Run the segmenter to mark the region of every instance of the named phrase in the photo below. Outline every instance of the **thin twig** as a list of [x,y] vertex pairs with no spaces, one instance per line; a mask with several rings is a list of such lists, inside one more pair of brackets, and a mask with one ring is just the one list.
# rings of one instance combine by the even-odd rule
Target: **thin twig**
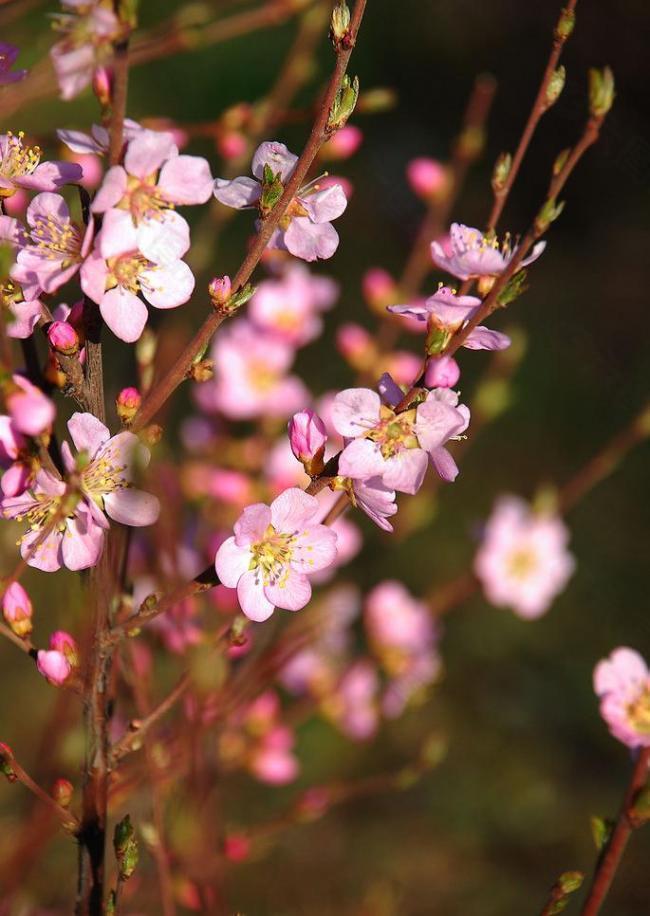
[[191,683],[190,673],[185,673],[180,679],[176,685],[163,701],[143,719],[133,724],[133,728],[112,747],[110,754],[110,765],[113,769],[123,757],[140,747],[143,740],[148,732],[175,704],[185,692]]

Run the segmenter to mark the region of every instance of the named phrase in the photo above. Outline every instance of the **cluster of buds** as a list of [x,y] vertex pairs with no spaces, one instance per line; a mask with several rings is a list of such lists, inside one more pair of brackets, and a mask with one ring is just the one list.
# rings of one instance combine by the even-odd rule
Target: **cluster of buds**
[[[216,277],[208,284],[208,291],[212,305],[217,312],[225,316],[230,316],[250,300],[256,289],[249,283],[233,293],[231,279],[226,275],[222,277]],[[282,195],[282,185],[275,201]],[[265,196],[263,191],[260,201]]]

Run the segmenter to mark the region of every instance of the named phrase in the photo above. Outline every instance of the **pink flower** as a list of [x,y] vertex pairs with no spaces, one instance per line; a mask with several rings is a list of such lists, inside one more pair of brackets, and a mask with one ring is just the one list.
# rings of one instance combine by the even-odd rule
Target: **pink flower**
[[289,344],[273,335],[257,330],[247,319],[239,319],[216,336],[211,353],[215,369],[214,379],[196,387],[195,397],[202,409],[208,412],[218,411],[232,419],[249,419],[262,415],[286,417],[302,407],[310,398],[303,384],[297,377],[286,375],[294,359],[295,351]]
[[[428,327],[452,334],[459,330],[471,319],[481,306],[481,299],[471,296],[458,296],[450,287],[441,287],[435,294],[424,301],[403,305],[388,306],[388,311],[415,319],[427,323]],[[469,349],[501,350],[510,346],[510,338],[506,335],[489,329],[483,326],[478,326],[472,330],[462,345]]]
[[[311,183],[298,191],[268,243],[269,248],[277,248],[287,250],[295,256],[308,261],[331,257],[338,247],[339,237],[331,222],[344,212],[347,202],[343,189],[338,184],[320,191],[318,184]],[[238,209],[259,207],[261,213],[268,206],[272,209],[295,167],[298,157],[288,151],[284,144],[273,141],[260,144],[253,157],[252,166],[253,179],[243,176],[230,180],[216,178],[214,185],[214,195],[223,204]],[[272,199],[272,203],[267,203],[268,196]]]
[[11,270],[11,277],[21,284],[26,299],[33,300],[42,292],[53,293],[71,279],[77,272],[92,243],[93,229],[92,220],[84,230],[71,220],[67,204],[61,195],[43,191],[34,198],[27,209],[26,218],[30,229],[21,236],[16,263]]
[[431,645],[434,634],[433,622],[427,606],[424,602],[416,600],[401,582],[394,580],[385,580],[373,588],[366,597],[364,614],[365,624],[371,641],[381,653],[394,651],[408,655],[416,654]]
[[338,286],[331,278],[311,275],[303,265],[291,264],[280,278],[262,281],[258,286],[249,306],[249,315],[255,325],[276,335],[295,347],[301,347],[320,335],[322,324],[319,313],[331,307],[338,294]]
[[631,748],[650,747],[650,672],[642,656],[633,649],[626,647],[619,647],[611,653],[610,657],[599,662],[594,671],[594,689],[600,700],[600,712],[612,735]]
[[260,780],[270,785],[285,785],[295,780],[299,772],[299,762],[292,752],[295,741],[294,733],[289,727],[282,725],[277,725],[261,737],[256,747],[250,755],[249,767],[254,776]]
[[7,408],[14,430],[26,436],[36,436],[40,435],[49,429],[54,421],[56,413],[54,403],[38,388],[21,375],[13,374],[11,383],[5,392],[5,399]]
[[367,659],[359,659],[349,668],[340,681],[334,699],[327,702],[326,711],[345,735],[354,740],[362,741],[371,738],[377,730],[379,719],[377,696],[379,689],[379,682],[375,666]]
[[318,415],[311,409],[307,409],[293,415],[289,422],[288,427],[289,440],[292,451],[297,460],[305,465],[309,465],[316,459],[322,459],[327,441],[327,435],[324,423]]
[[368,304],[376,310],[380,311],[393,302],[397,296],[398,292],[398,287],[393,277],[386,271],[380,268],[371,268],[364,275],[362,284],[363,294]]
[[393,532],[393,527],[388,519],[397,513],[396,496],[395,491],[390,489],[385,485],[380,477],[374,477],[364,480],[352,480],[352,491],[354,504],[370,518],[378,527],[388,532]]
[[347,389],[337,394],[332,414],[335,428],[345,438],[346,444],[339,458],[339,474],[360,481],[379,476],[387,488],[413,494],[418,491],[423,481],[430,458],[443,480],[454,480],[457,473],[454,461],[443,446],[448,440],[464,432],[469,422],[469,409],[463,405],[458,405],[458,394],[446,389],[439,389],[429,392],[425,401],[416,408],[398,413],[393,409],[402,397],[402,392],[388,376],[384,376],[381,384],[385,399],[394,406],[383,405],[379,394],[369,389]]
[[2,610],[4,618],[14,633],[22,638],[29,635],[32,631],[33,606],[27,592],[19,582],[15,581],[8,585],[2,597]]
[[[4,311],[4,317],[8,336],[15,339],[24,339],[30,336],[43,314],[42,303],[37,299],[25,301],[22,289],[20,285],[7,278],[0,286],[0,310]],[[14,245],[18,240],[16,233],[20,231],[17,225],[17,221],[10,217],[0,216],[0,241],[7,240],[4,235],[9,234],[9,244]],[[20,233],[20,238],[25,237]]]
[[26,76],[28,71],[24,69],[12,71],[12,68],[19,54],[19,49],[15,46],[1,40],[0,45],[0,85],[7,85],[21,80]]
[[[189,234],[185,221],[171,210],[170,217],[163,222],[151,220],[137,230],[129,213],[123,210],[111,209],[104,216],[102,229],[97,238],[94,250],[84,262],[81,269],[81,286],[85,293],[98,304],[104,321],[118,338],[127,342],[134,342],[140,338],[148,317],[147,307],[137,294],[141,292],[149,304],[156,308],[165,309],[174,308],[188,301],[194,289],[194,278],[190,269],[181,258],[189,248]],[[170,231],[170,224],[176,225],[178,232]]]
[[66,470],[73,480],[68,484],[44,470],[38,472],[32,489],[16,497],[5,498],[1,505],[2,517],[28,521],[29,529],[21,541],[21,554],[30,565],[48,572],[57,570],[63,565],[74,571],[94,566],[102,552],[104,532],[110,525],[105,515],[124,525],[141,526],[154,524],[160,511],[157,498],[133,487],[132,480],[136,467],[145,468],[149,460],[149,452],[131,432],[123,432],[113,437],[102,423],[90,413],[75,413],[68,422],[68,428],[76,448],[85,455],[85,462],[79,469],[67,441],[62,444],[62,454]]
[[111,43],[120,36],[122,27],[112,9],[95,0],[88,2],[80,3],[75,0],[62,0],[62,5],[70,11],[56,15],[54,26],[63,36],[50,50],[50,54],[63,100],[71,100],[91,83],[94,71],[111,53]]
[[0,485],[4,496],[15,496],[23,492],[29,485],[32,475],[32,462],[27,440],[16,428],[10,416],[0,414],[0,466],[4,471]]
[[[201,157],[181,155],[170,133],[141,129],[129,140],[124,157],[124,166],[116,165],[109,169],[92,203],[91,209],[96,213],[104,213],[115,207],[130,213],[136,230],[136,245],[150,260],[156,260],[161,246],[167,243],[181,256],[188,248],[189,230],[186,221],[171,209],[175,206],[205,203],[211,196],[213,181],[207,161]],[[171,237],[176,235],[179,239],[174,243]]]
[[20,188],[39,191],[55,191],[66,184],[79,181],[82,176],[82,169],[78,164],[59,161],[41,162],[41,150],[39,146],[29,147],[23,145],[24,132],[20,132],[16,135],[9,132],[0,135],[0,199],[10,197]]
[[430,158],[421,157],[413,160],[407,165],[407,178],[412,189],[419,197],[427,200],[439,194],[448,187],[448,172],[444,165],[438,161]]
[[475,558],[474,569],[483,586],[487,599],[496,606],[509,607],[523,619],[534,619],[544,614],[554,599],[565,587],[574,569],[574,559],[567,549],[569,532],[559,517],[545,513],[533,512],[526,502],[514,496],[504,496],[499,498],[486,525],[482,544]]
[[270,506],[259,503],[246,508],[234,526],[234,536],[227,539],[218,550],[215,562],[217,574],[224,585],[237,589],[238,598],[244,614],[254,621],[262,621],[270,617],[276,606],[294,611],[303,608],[311,599],[311,588],[307,575],[331,565],[336,555],[336,535],[326,526],[313,523],[319,512],[319,501],[296,488],[291,488],[276,498]]
[[[500,247],[497,239],[485,236],[477,229],[468,227],[462,224],[453,223],[450,230],[449,249],[446,253],[439,241],[432,241],[431,248],[433,261],[439,267],[459,279],[465,280],[487,276],[497,277],[504,272],[517,251],[517,247],[511,247],[510,235],[507,235]],[[540,241],[532,248],[532,253],[523,260],[520,267],[525,267],[539,258],[546,246],[546,241]]]
[[36,665],[39,673],[55,686],[60,686],[67,680],[70,675],[72,670],[71,666],[66,657],[62,652],[54,650],[39,650],[37,653]]

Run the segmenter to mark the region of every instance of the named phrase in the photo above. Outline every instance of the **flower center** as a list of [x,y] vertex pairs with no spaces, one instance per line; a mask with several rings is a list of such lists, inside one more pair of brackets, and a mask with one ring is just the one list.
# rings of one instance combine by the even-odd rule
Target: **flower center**
[[524,580],[535,571],[538,564],[535,552],[529,548],[523,547],[512,552],[508,558],[508,571],[511,576],[520,580]]
[[109,272],[106,283],[106,288],[109,289],[115,286],[121,286],[137,295],[143,284],[143,280],[141,276],[143,272],[155,269],[154,265],[139,252],[129,252],[113,258],[109,258],[107,262]]
[[161,218],[163,209],[174,209],[174,205],[165,199],[153,176],[141,180],[129,175],[127,182],[127,192],[118,205],[122,209],[129,210],[136,225],[148,218]]
[[387,459],[405,449],[420,447],[413,428],[417,413],[414,409],[397,414],[389,407],[383,405],[380,409],[380,421],[369,434],[368,438],[378,443],[383,457]]
[[81,474],[81,486],[86,494],[97,502],[104,495],[129,486],[129,482],[123,477],[127,466],[116,462],[112,456],[110,450],[107,450],[84,469]]
[[269,525],[266,530],[261,540],[251,545],[251,558],[249,569],[256,570],[261,574],[263,585],[278,585],[284,587],[290,570],[289,565],[293,555],[293,549],[297,539],[295,534],[282,534],[277,532],[273,525]]
[[34,225],[31,231],[31,237],[35,245],[43,255],[49,259],[61,261],[63,267],[81,260],[81,235],[77,226],[68,218],[61,218],[53,215],[43,216],[34,216]]
[[[6,135],[6,149],[0,165],[0,175],[6,178],[14,178],[32,174],[40,162],[41,150],[39,146],[29,147],[23,145],[24,132],[20,131],[16,136],[9,131]],[[0,196],[5,197],[12,196],[16,189],[0,189]]]
[[645,734],[650,734],[650,686],[646,686],[637,699],[628,705],[627,711],[630,722],[636,731]]
[[261,360],[251,360],[249,364],[247,373],[249,383],[253,389],[261,393],[266,393],[273,389],[277,383],[279,375],[277,371]]

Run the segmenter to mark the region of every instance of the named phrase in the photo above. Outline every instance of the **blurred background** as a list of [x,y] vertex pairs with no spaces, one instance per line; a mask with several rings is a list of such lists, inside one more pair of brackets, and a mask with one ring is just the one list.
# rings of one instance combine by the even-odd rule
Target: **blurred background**
[[[319,719],[299,729],[300,784],[358,777],[401,767],[428,733],[446,737],[449,752],[439,765],[410,791],[377,795],[341,806],[319,822],[285,830],[258,859],[228,870],[230,909],[252,916],[389,916],[533,914],[541,911],[547,890],[561,871],[578,868],[590,873],[596,855],[588,819],[616,814],[630,767],[629,753],[606,733],[591,686],[593,664],[621,643],[650,655],[648,600],[648,445],[639,448],[568,517],[577,570],[568,588],[541,620],[529,623],[474,596],[446,616],[441,646],[445,673],[426,701],[367,744],[351,744]],[[647,109],[650,14],[642,0],[619,0],[617,4],[578,3],[576,30],[563,55],[568,81],[560,101],[543,120],[500,225],[523,233],[543,198],[551,164],[559,151],[576,140],[586,117],[587,68],[609,64],[616,75],[617,99],[600,141],[585,157],[565,193],[566,209],[549,234],[546,253],[530,272],[530,290],[492,325],[519,330],[526,353],[503,394],[503,412],[472,441],[455,484],[431,492],[412,528],[391,539],[363,521],[365,548],[342,576],[370,588],[389,572],[422,596],[467,570],[475,550],[477,528],[500,492],[532,496],[540,485],[564,482],[644,405],[650,361],[648,298],[650,136]],[[315,394],[353,384],[353,374],[332,348],[337,326],[347,320],[377,327],[360,291],[366,269],[378,265],[398,276],[416,235],[425,208],[408,187],[404,167],[417,155],[446,160],[477,73],[491,73],[498,84],[482,159],[472,168],[452,218],[481,227],[491,205],[490,176],[495,157],[516,144],[545,64],[559,7],[554,1],[524,4],[509,0],[370,0],[352,67],[364,89],[390,87],[397,100],[388,110],[353,118],[365,135],[360,151],[337,169],[355,188],[346,215],[336,224],[342,241],[335,259],[316,268],[338,280],[342,292],[321,339],[301,353],[297,367]],[[276,77],[297,30],[291,17],[277,26],[133,68],[127,113],[134,118],[164,117],[188,126],[210,123],[232,105],[260,100]],[[36,774],[48,743],[40,728],[61,699],[8,644],[1,646],[0,736]],[[6,911],[31,915],[64,906],[74,884],[72,842],[58,837],[25,877],[24,907]],[[26,130],[53,155],[55,127],[85,128],[96,118],[97,104],[88,92],[73,103],[41,98],[6,119],[0,102],[1,129]],[[234,274],[251,228],[248,214],[235,215],[216,240],[198,208],[193,212],[199,286],[215,274]],[[650,912],[650,829],[635,834],[605,912],[637,916]],[[3,37],[24,49],[19,65],[31,67],[45,55],[52,41],[47,16],[57,5],[23,0],[0,9]],[[27,580],[37,608],[36,636],[65,623],[74,628],[83,612],[76,578],[31,572]],[[230,782],[222,800],[226,816],[244,824],[266,819],[284,808],[295,789],[268,789],[243,776]],[[323,35],[311,62],[311,74],[274,137],[298,151],[307,135],[312,103],[328,74],[332,51]],[[144,29],[177,15],[198,23],[256,6],[250,2],[141,3]],[[12,838],[32,804],[24,792],[3,784],[0,788],[0,861],[12,862]],[[463,400],[470,405],[490,354],[466,352],[461,359]],[[184,340],[201,321],[205,303],[199,298],[167,317],[176,340]],[[111,340],[108,361],[114,388],[129,357],[125,346]],[[216,176],[225,167],[211,139],[197,136],[189,148],[208,157]],[[191,409],[187,391],[176,400],[168,428],[174,429]],[[64,759],[73,760],[82,737],[72,728],[63,748]],[[13,565],[12,537],[3,531],[3,572]],[[54,596],[67,621],[46,619]],[[417,351],[422,339],[404,334],[403,345]],[[424,291],[432,291],[440,277],[432,272]]]

